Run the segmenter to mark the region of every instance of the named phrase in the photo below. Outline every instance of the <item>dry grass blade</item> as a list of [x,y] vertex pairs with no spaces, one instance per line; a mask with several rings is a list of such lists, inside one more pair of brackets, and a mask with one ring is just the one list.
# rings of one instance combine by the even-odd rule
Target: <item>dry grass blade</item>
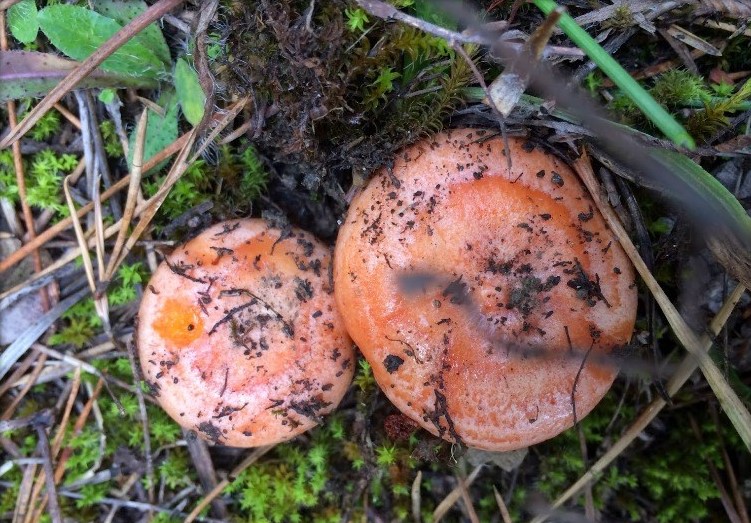
[[22,376],[26,374],[26,371],[30,368],[34,361],[38,356],[37,354],[30,353],[17,367],[7,380],[0,385],[0,397],[3,397],[7,391],[15,386],[16,382],[20,380]]
[[72,410],[80,388],[81,380],[81,367],[76,367],[74,372],[72,381],[70,385],[70,390],[63,414],[55,436],[52,442],[52,455],[56,457],[59,452],[68,424]]
[[34,478],[36,474],[37,464],[30,464],[24,471],[23,477],[20,485],[13,517],[12,522],[15,523],[21,523],[26,519],[26,515],[31,512],[30,497],[32,493]]
[[15,129],[10,132],[0,143],[0,150],[16,142],[27,132],[32,128],[34,124],[84,78],[89,74],[108,57],[147,26],[184,2],[184,0],[159,0],[132,20],[95,51],[62,81],[38,104],[32,110]]
[[81,121],[72,113],[61,104],[57,102],[53,107],[59,112],[75,127],[80,130],[81,128]]
[[676,24],[671,24],[671,26],[665,31],[671,36],[675,38],[681,42],[702,52],[714,56],[721,56],[722,52],[715,46]]
[[186,162],[195,139],[195,129],[189,133],[188,139],[183,147],[166,177],[164,182],[155,195],[146,202],[143,210],[140,214],[139,221],[129,238],[125,243],[120,256],[116,263],[117,266],[122,262],[149,225],[158,210],[166,198],[169,192],[174,185],[186,171],[190,164]]
[[504,523],[512,523],[511,517],[505,502],[499,492],[495,486],[493,486],[494,496],[500,512],[502,519]]
[[96,292],[96,282],[90,255],[88,249],[88,242],[81,225],[79,217],[77,216],[76,209],[70,191],[69,180],[70,182],[70,175],[64,178],[63,187],[66,200],[72,219],[72,223],[82,256],[82,261],[86,275],[87,281],[92,294]]
[[[94,204],[94,221],[95,231],[94,238],[97,261],[97,276],[100,283],[104,281],[105,272],[104,257],[105,247],[104,228],[102,211],[102,207],[100,199],[100,190],[101,176],[97,173],[94,180],[94,188],[92,192],[92,197]],[[109,315],[108,298],[106,292],[99,292],[98,287],[93,290],[95,309],[102,322],[105,333],[111,336],[111,329]],[[85,257],[87,251],[83,251]],[[71,214],[73,217],[74,213],[72,210]]]
[[411,503],[412,515],[415,523],[421,523],[422,520],[421,515],[421,499],[420,488],[422,481],[422,471],[418,471],[414,480],[411,487]]
[[130,176],[125,208],[122,220],[122,224],[115,242],[105,274],[105,281],[111,280],[117,267],[116,262],[121,252],[132,217],[136,206],[143,168],[143,154],[146,131],[146,127],[148,119],[148,110],[144,110],[137,125],[136,132],[136,141],[133,154],[132,169]]
[[599,209],[629,257],[665,315],[673,331],[681,343],[697,361],[709,385],[749,451],[751,451],[751,415],[715,363],[708,355],[701,340],[691,329],[673,305],[645,264],[611,207],[603,200],[589,160],[585,153],[573,165],[587,187]]
[[460,481],[461,485],[454,488],[441,502],[436,508],[433,513],[433,523],[440,521],[445,516],[448,511],[458,500],[462,495],[462,489],[467,489],[472,484],[479,474],[483,467],[483,465],[477,465],[464,482]]
[[230,472],[229,476],[217,484],[196,506],[185,519],[183,523],[190,523],[196,519],[199,515],[211,502],[215,498],[220,494],[222,490],[235,480],[238,475],[253,464],[264,455],[275,447],[275,445],[269,445],[254,449],[243,461]]
[[35,427],[39,441],[39,446],[43,460],[43,469],[46,480],[47,494],[47,498],[49,501],[49,514],[53,523],[62,523],[63,519],[58,498],[57,491],[53,476],[54,473],[49,441],[44,425],[38,423]]
[[[11,403],[5,410],[0,418],[0,419],[5,420],[10,419],[14,414],[16,409],[35,383],[42,371],[46,362],[47,357],[43,355],[40,357],[36,358],[35,367],[29,376],[29,380],[24,384],[22,389],[16,396]],[[40,353],[36,352],[33,354],[37,355]]]
[[[640,415],[613,446],[600,458],[570,487],[560,496],[556,499],[550,508],[557,508],[577,494],[588,484],[595,482],[601,474],[642,432],[654,419],[667,404],[664,399],[657,397]],[[666,385],[667,392],[671,395],[676,393],[697,369],[696,359],[691,354],[687,354],[680,363],[675,372]],[[717,335],[722,328],[745,291],[744,287],[739,285],[733,291],[710,324],[709,330],[712,336]],[[702,337],[703,348],[706,352],[712,345],[712,338],[706,335]],[[533,523],[542,523],[546,518],[545,514],[534,518]]]
[[462,500],[467,511],[467,515],[471,523],[479,523],[479,520],[466,484],[463,478],[457,475],[456,478],[458,482],[458,487],[460,488],[461,496]]
[[[0,273],[14,266],[35,250],[59,234],[67,229],[72,225],[73,217],[71,216],[62,220],[40,234],[33,240],[25,244],[10,256],[0,262]],[[157,165],[162,161],[179,151],[184,145],[188,138],[188,132],[180,137],[167,147],[155,155],[143,165],[143,170],[147,171]],[[105,201],[124,188],[129,185],[130,176],[125,176],[102,194],[101,201]],[[84,216],[93,209],[93,202],[89,202],[74,214],[79,218]],[[7,292],[2,295],[6,296]]]

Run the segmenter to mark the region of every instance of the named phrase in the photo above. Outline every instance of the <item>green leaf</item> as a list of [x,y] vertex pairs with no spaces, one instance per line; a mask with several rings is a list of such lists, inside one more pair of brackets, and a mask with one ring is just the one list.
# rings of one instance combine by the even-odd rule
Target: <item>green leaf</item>
[[[83,60],[89,56],[118,31],[123,27],[118,22],[88,9],[72,5],[52,5],[40,11],[38,17],[40,27],[52,44],[65,54],[77,60]],[[103,62],[101,68],[106,71],[135,76],[156,79],[166,73],[165,65],[143,41],[140,37],[136,36]]]
[[178,99],[185,117],[191,125],[196,126],[202,119],[204,115],[204,106],[206,97],[202,89],[196,72],[190,64],[183,58],[179,58],[176,63],[174,74],[174,81]]
[[[170,144],[177,138],[178,128],[178,108],[177,99],[174,92],[167,92],[161,96],[159,104],[164,110],[164,117],[153,111],[149,110],[148,120],[144,148],[144,154],[143,161],[145,162],[150,158]],[[129,138],[129,148],[128,167],[132,168],[132,156],[135,145],[136,130],[134,129]],[[157,169],[162,166],[158,166],[154,169]]]
[[34,0],[23,0],[12,6],[8,11],[8,23],[12,36],[24,44],[28,44],[34,42],[38,34],[39,26],[37,19],[37,8]]
[[[62,58],[53,54],[25,51],[0,51],[0,102],[16,99],[44,96],[77,66],[78,62]],[[108,72],[97,69],[78,84],[79,88],[104,87],[115,87],[152,88],[157,86],[156,80],[143,77],[136,77]]]
[[[147,9],[146,3],[141,0],[98,0],[94,3],[94,9],[99,13],[114,20],[124,26]],[[171,64],[171,58],[169,48],[163,35],[156,23],[152,23],[139,33],[138,37],[140,41],[147,49],[151,49],[162,62],[166,65]]]
[[98,96],[98,100],[105,104],[109,104],[115,102],[116,93],[114,89],[107,88],[101,91]]

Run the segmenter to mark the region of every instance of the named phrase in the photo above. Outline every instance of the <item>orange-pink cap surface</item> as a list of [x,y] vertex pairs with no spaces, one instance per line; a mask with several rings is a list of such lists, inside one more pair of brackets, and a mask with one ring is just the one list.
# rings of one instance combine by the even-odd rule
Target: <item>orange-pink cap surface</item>
[[138,315],[137,346],[144,377],[152,387],[161,406],[182,426],[196,431],[200,436],[219,444],[243,447],[265,445],[287,440],[314,426],[322,416],[335,408],[345,393],[355,372],[352,345],[335,306],[330,275],[330,250],[309,234],[297,229],[275,229],[262,220],[231,220],[213,226],[173,252],[156,270],[145,291]]
[[399,152],[391,169],[382,169],[353,201],[340,232],[335,251],[336,298],[349,333],[370,363],[380,387],[399,409],[435,435],[474,447],[499,451],[511,450],[547,440],[574,424],[574,405],[579,419],[587,414],[609,389],[618,371],[608,354],[629,341],[635,321],[637,294],[632,266],[574,173],[560,160],[531,143],[514,137],[509,140],[512,168],[508,168],[502,139],[480,130],[461,129],[438,135]]

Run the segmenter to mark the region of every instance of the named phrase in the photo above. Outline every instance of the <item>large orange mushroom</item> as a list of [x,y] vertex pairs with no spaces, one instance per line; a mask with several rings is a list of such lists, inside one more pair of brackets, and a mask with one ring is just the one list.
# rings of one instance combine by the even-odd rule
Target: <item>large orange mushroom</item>
[[145,379],[150,383],[161,406],[181,425],[214,442],[237,447],[261,446],[289,439],[314,426],[340,403],[354,374],[352,345],[335,306],[330,274],[330,250],[306,232],[296,229],[277,229],[262,220],[232,220],[215,225],[175,251],[163,262],[150,280],[140,307],[136,342]]
[[382,169],[353,201],[340,232],[335,251],[336,299],[349,333],[371,364],[378,384],[397,407],[429,431],[448,440],[483,449],[501,451],[517,449],[551,438],[591,411],[611,385],[618,371],[609,354],[629,341],[635,321],[637,296],[632,266],[573,172],[565,163],[529,141],[513,138],[508,141],[512,165],[509,170],[502,139],[478,130],[460,129],[443,133],[399,152],[392,167]]

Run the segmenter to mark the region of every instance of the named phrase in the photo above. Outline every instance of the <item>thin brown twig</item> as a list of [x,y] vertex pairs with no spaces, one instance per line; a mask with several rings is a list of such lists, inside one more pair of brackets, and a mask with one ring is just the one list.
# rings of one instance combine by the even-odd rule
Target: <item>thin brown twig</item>
[[59,112],[75,127],[80,130],[81,128],[81,121],[71,112],[60,103],[54,104],[54,108]]
[[38,466],[35,464],[30,464],[24,471],[16,501],[13,518],[14,523],[20,522],[25,520],[28,514],[32,513],[31,497],[34,485],[34,480]]
[[87,76],[108,57],[147,26],[184,2],[184,0],[159,0],[142,13],[134,18],[94,52],[59,83],[48,94],[24,119],[21,123],[6,136],[0,143],[0,150],[16,142],[57,102]]

